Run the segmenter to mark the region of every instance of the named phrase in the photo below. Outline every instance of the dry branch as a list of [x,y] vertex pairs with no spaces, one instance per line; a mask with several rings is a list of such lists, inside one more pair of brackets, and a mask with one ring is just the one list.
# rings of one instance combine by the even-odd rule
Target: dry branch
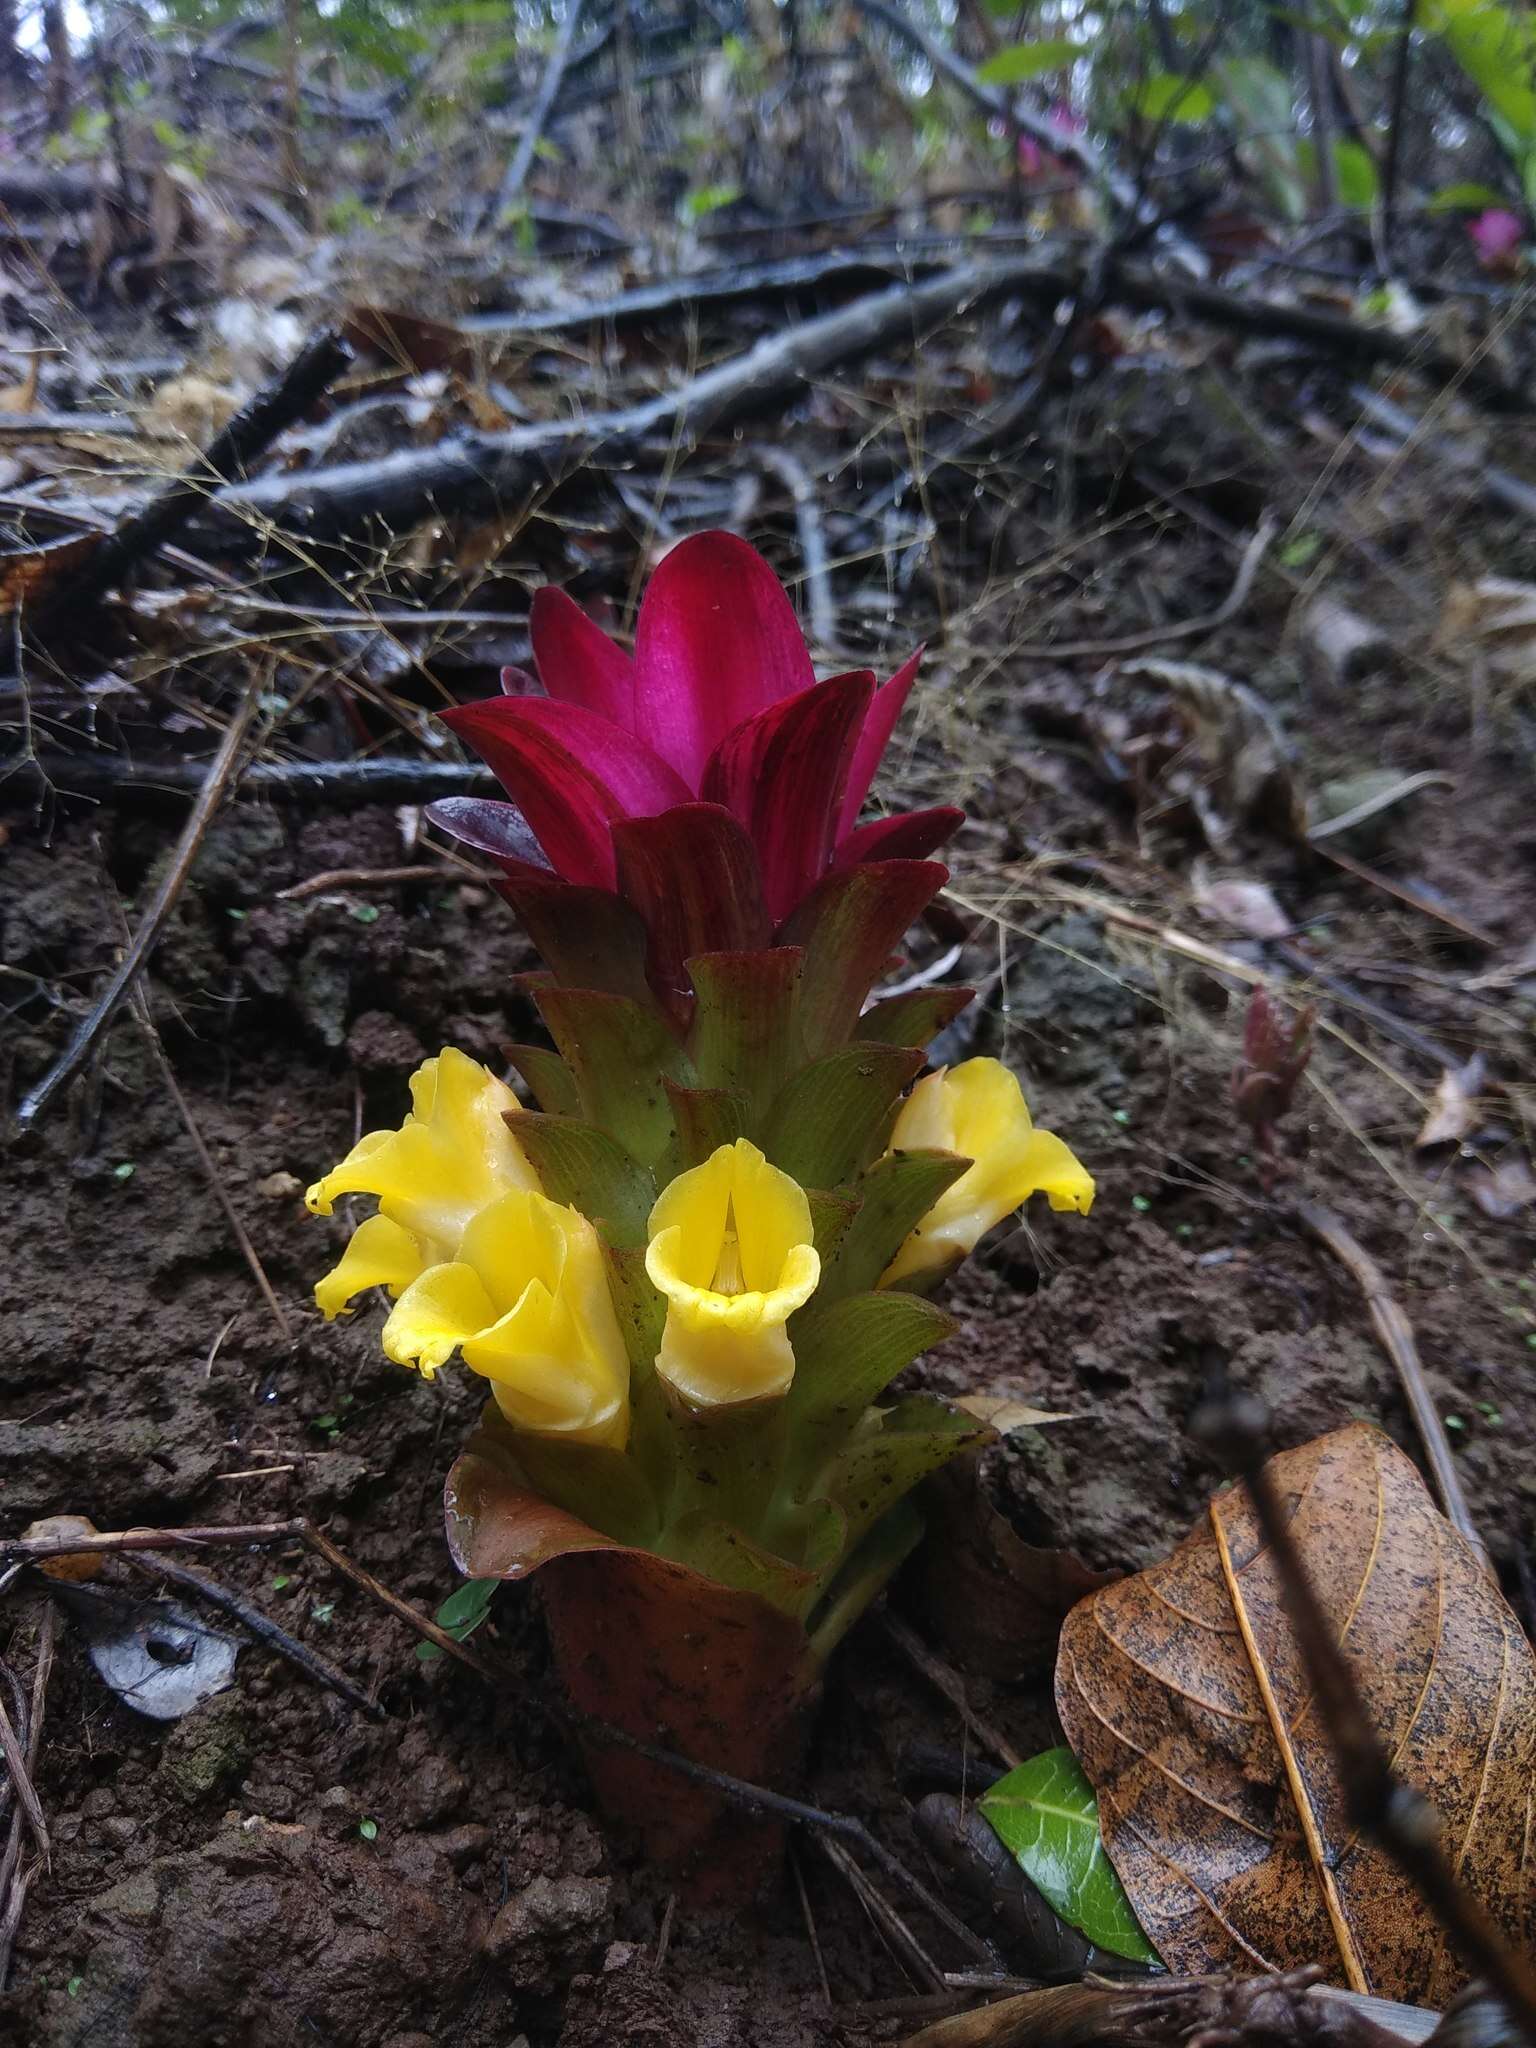
[[811,381],[902,337],[920,341],[929,328],[1008,292],[1042,286],[1056,296],[1058,275],[1032,255],[963,264],[915,285],[897,285],[765,338],[750,350],[640,405],[584,418],[546,421],[500,433],[472,435],[377,460],[340,465],[301,476],[270,478],[219,493],[215,502],[220,536],[229,539],[237,522],[262,527],[267,521],[311,535],[342,533],[375,521],[394,529],[411,524],[433,506],[446,513],[482,508],[547,488],[579,467],[616,466],[631,458],[650,437],[662,434],[687,451],[708,432],[793,402]]
[[[346,805],[380,802],[425,801],[450,795],[496,793],[500,787],[488,770],[476,764],[385,755],[338,761],[263,760],[252,763],[241,776],[242,791],[266,798]],[[201,791],[208,770],[204,761],[179,758],[158,763],[100,749],[76,754],[55,750],[38,754],[23,766],[62,796],[152,804],[164,798],[183,799]]]
[[[1084,290],[1089,264],[1064,260],[1057,251],[962,263],[914,284],[899,284],[783,330],[674,389],[633,407],[454,438],[427,449],[256,481],[216,493],[209,541],[234,542],[241,524],[264,532],[273,526],[315,536],[355,532],[373,522],[397,531],[427,515],[483,510],[548,489],[579,469],[621,466],[658,435],[688,453],[705,434],[795,402],[808,383],[903,337],[921,339],[927,329],[1009,293],[1031,293],[1043,318]],[[1503,408],[1523,402],[1489,373],[1435,353],[1416,340],[1307,307],[1273,303],[1163,275],[1143,266],[1112,261],[1094,287],[1109,301],[1190,316],[1244,334],[1290,337],[1356,363],[1385,363],[1449,380]]]
[[1390,1289],[1381,1268],[1335,1214],[1311,1200],[1300,1200],[1293,1207],[1297,1220],[1335,1255],[1358,1284],[1378,1336],[1395,1367],[1445,1515],[1476,1552],[1491,1577],[1495,1575],[1487,1550],[1468,1506],[1438,1407],[1426,1382],[1412,1326]]
[[894,251],[887,259],[872,251],[840,250],[659,279],[605,299],[528,311],[512,310],[466,315],[456,323],[462,332],[521,336],[572,331],[596,324],[622,324],[660,313],[671,314],[705,303],[734,305],[828,285],[853,290],[866,290],[894,282],[924,277],[941,267],[935,262],[913,263]]
[[66,609],[73,620],[95,603],[147,555],[170,540],[189,520],[214,487],[236,481],[288,426],[299,420],[353,360],[353,351],[339,333],[327,330],[312,339],[280,376],[236,414],[214,438],[196,464],[105,538],[76,571],[58,576],[28,608],[28,625],[33,627]]
[[568,0],[542,79],[539,92],[502,180],[493,207],[487,209],[487,221],[506,216],[517,204],[541,137],[561,86],[582,12],[582,0]]

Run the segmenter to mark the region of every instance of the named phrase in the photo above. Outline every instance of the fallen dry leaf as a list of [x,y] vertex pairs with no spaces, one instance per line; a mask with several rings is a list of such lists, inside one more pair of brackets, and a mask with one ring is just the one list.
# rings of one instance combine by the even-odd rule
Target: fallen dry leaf
[[28,360],[22,383],[0,390],[0,412],[23,415],[34,410],[38,391],[41,357],[34,353]]
[[[1324,1963],[1332,1980],[1379,1996],[1444,2007],[1467,1973],[1410,1882],[1350,1825],[1333,1750],[1287,1617],[1277,1576],[1241,1491],[1218,1494],[1204,1520],[1165,1563],[1090,1595],[1067,1617],[1056,1671],[1056,1705],[1066,1735],[1098,1793],[1102,1838],[1142,1924],[1171,1970],[1195,1974]],[[1508,1607],[1468,1546],[1436,1510],[1416,1469],[1379,1430],[1359,1423],[1276,1457],[1268,1468],[1291,1510],[1294,1535],[1394,1766],[1441,1814],[1446,1852],[1463,1881],[1521,1949],[1536,1932],[1536,1865],[1528,1853],[1536,1753],[1536,1659]]]
[[1383,628],[1364,618],[1324,591],[1303,608],[1297,632],[1304,661],[1334,686],[1343,686],[1359,673],[1379,664],[1391,651],[1391,640]]
[[1536,585],[1511,579],[1491,577],[1452,585],[1447,593],[1433,643],[1435,652],[1454,654],[1475,650],[1495,675],[1509,683],[1528,684],[1536,680]]
[[[1199,767],[1188,779],[1187,795],[1210,845],[1219,852],[1228,844],[1237,825],[1250,821],[1269,825],[1287,837],[1301,837],[1305,830],[1304,808],[1281,729],[1270,706],[1255,691],[1218,671],[1193,663],[1146,657],[1124,664],[1121,673],[1158,683],[1169,691]],[[1182,782],[1183,774],[1165,779]]]
[[1459,1144],[1472,1129],[1477,1117],[1477,1097],[1483,1082],[1486,1064],[1481,1054],[1477,1054],[1461,1068],[1444,1070],[1436,1087],[1423,1125],[1414,1141],[1415,1150],[1425,1150],[1445,1144]]
[[1196,866],[1192,896],[1197,909],[1205,916],[1245,936],[1256,939],[1276,939],[1288,937],[1295,928],[1267,884],[1235,880],[1209,881]]
[[1536,1176],[1526,1158],[1516,1155],[1500,1162],[1493,1169],[1481,1168],[1468,1177],[1468,1192],[1479,1209],[1493,1220],[1510,1221],[1536,1202]]
[[1061,1411],[1047,1411],[1034,1407],[1011,1396],[999,1394],[977,1394],[957,1397],[952,1404],[981,1420],[1000,1435],[1006,1435],[1011,1431],[1028,1427],[1036,1427],[1074,1419],[1072,1413]]
[[905,1579],[924,1631],[966,1672],[1009,1683],[1022,1682],[1049,1669],[1064,1616],[1085,1594],[1112,1581],[1114,1574],[1096,1571],[1070,1550],[1026,1542],[988,1498],[985,1472],[988,1451],[960,1457],[925,1483],[922,1506],[927,1535]]

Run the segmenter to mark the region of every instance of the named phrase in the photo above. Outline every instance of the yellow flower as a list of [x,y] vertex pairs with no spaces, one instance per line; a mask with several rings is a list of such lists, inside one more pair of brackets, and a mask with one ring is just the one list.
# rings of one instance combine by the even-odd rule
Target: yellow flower
[[996,1059],[974,1058],[952,1069],[939,1069],[914,1086],[894,1125],[889,1152],[942,1149],[970,1158],[973,1164],[947,1189],[902,1246],[880,1281],[885,1287],[935,1275],[969,1252],[988,1229],[1021,1206],[1031,1194],[1044,1191],[1053,1210],[1090,1211],[1095,1183],[1064,1142],[1054,1134],[1034,1128],[1016,1076]]
[[762,1152],[744,1138],[716,1150],[707,1162],[674,1178],[652,1208],[646,1264],[650,1279],[669,1301],[657,1370],[664,1380],[696,1406],[724,1405],[784,1394],[793,1378],[794,1356],[784,1323],[813,1293],[821,1273],[806,1195],[793,1179],[768,1163]]
[[306,1202],[312,1214],[330,1215],[337,1196],[364,1192],[379,1197],[379,1213],[356,1229],[340,1262],[316,1287],[314,1298],[327,1320],[333,1319],[359,1291],[381,1283],[395,1296],[430,1267],[455,1258],[468,1223],[495,1200],[514,1189],[537,1190],[538,1180],[502,1116],[521,1107],[511,1090],[480,1064],[450,1047],[422,1064],[410,1082],[413,1107],[399,1130],[368,1132],[338,1166],[308,1190]]
[[487,1377],[502,1413],[517,1428],[623,1449],[629,1427],[629,1360],[611,1300],[601,1246],[594,1228],[579,1212],[531,1190],[515,1190],[494,1201],[470,1219],[453,1260],[430,1266],[404,1288],[383,1329],[385,1355],[430,1377],[458,1350],[471,1369]]

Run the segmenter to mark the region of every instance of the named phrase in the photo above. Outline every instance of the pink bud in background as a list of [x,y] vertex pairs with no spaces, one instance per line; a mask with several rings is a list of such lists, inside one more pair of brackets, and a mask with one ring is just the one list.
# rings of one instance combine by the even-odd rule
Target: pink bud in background
[[1521,216],[1507,209],[1488,209],[1468,224],[1468,233],[1476,247],[1481,263],[1490,270],[1511,271],[1526,236],[1525,224]]

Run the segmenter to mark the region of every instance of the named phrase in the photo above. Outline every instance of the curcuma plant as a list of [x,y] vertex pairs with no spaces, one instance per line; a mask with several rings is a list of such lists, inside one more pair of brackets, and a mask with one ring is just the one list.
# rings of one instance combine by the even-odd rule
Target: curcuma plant
[[[953,808],[858,820],[917,668],[916,656],[881,687],[867,670],[817,681],[790,603],[762,558],[733,536],[705,533],[669,553],[645,592],[631,660],[560,591],[539,592],[531,625],[544,697],[512,670],[503,697],[444,714],[480,751],[516,802],[453,799],[434,806],[436,822],[491,857],[547,968],[527,981],[552,1044],[508,1049],[537,1109],[474,1060],[448,1048],[412,1078],[412,1108],[399,1130],[370,1133],[307,1197],[319,1215],[348,1193],[378,1198],[315,1297],[328,1318],[376,1285],[394,1297],[381,1342],[388,1357],[430,1377],[456,1357],[488,1382],[491,1400],[446,1485],[447,1540],[461,1569],[476,1579],[541,1574],[557,1664],[578,1709],[714,1767],[764,1782],[792,1773],[824,1659],[921,1534],[909,1496],[921,1479],[985,1434],[971,1417],[926,1393],[888,1398],[891,1381],[953,1325],[925,1293],[1032,1193],[1086,1214],[1094,1184],[1062,1140],[1033,1127],[1016,1079],[987,1058],[919,1077],[928,1043],[970,994],[930,988],[869,1000],[893,952],[948,876],[930,856],[962,820]],[[717,1896],[751,1887],[763,1863],[710,1797],[632,1754],[592,1742],[587,1759],[601,1800]]]

